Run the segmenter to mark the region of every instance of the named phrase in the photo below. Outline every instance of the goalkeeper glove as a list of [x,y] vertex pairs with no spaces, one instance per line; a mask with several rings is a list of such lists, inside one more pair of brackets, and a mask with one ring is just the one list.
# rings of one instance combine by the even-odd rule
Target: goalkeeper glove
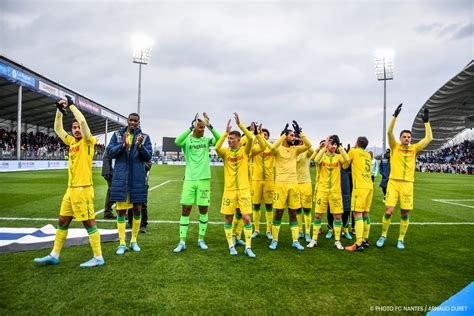
[[429,110],[425,108],[423,113],[422,116],[423,122],[425,123],[429,122]]
[[285,126],[284,130],[281,132],[281,136],[284,135],[288,136],[287,135],[289,134],[289,130],[288,129],[289,125],[288,122]]
[[393,115],[395,117],[397,117],[401,111],[402,107],[402,103],[403,104],[402,102],[396,109]]

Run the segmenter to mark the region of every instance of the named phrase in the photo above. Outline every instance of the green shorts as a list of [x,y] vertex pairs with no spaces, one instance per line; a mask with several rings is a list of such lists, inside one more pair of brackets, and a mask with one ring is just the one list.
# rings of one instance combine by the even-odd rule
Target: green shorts
[[204,180],[185,180],[183,184],[182,193],[181,197],[180,204],[185,205],[191,205],[195,204],[199,206],[210,206],[210,179],[206,179]]

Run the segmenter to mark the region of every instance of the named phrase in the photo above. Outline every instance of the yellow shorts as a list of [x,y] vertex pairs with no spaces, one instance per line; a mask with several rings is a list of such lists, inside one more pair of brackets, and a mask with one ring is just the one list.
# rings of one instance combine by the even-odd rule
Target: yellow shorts
[[67,191],[63,197],[60,210],[60,216],[70,216],[74,217],[78,221],[84,221],[95,218],[94,203],[94,191],[93,186],[89,186],[85,187],[68,187]]
[[317,191],[315,195],[315,213],[326,213],[329,205],[330,213],[335,214],[342,214],[343,210],[342,193],[340,192],[331,192]]
[[358,189],[353,189],[352,193],[351,202],[351,210],[357,212],[370,212],[373,194],[373,189],[369,188],[362,188]]
[[413,210],[413,182],[389,179],[387,187],[386,200],[385,206],[396,207],[398,199],[400,202],[400,209],[407,210]]
[[312,197],[313,199],[312,184],[310,183],[298,183],[298,186],[302,208],[309,209],[307,208],[311,209],[312,207]]
[[273,209],[284,209],[287,205],[289,209],[300,209],[301,207],[300,195],[297,183],[275,183],[275,187],[273,197]]
[[274,181],[272,180],[254,180],[252,183],[252,203],[255,204],[261,204],[262,202],[265,204],[272,204],[273,200],[274,185]]
[[240,190],[224,190],[222,198],[221,213],[227,215],[231,215],[235,214],[237,208],[241,209],[240,210],[241,214],[252,214],[251,194],[250,189],[244,189]]
[[127,210],[133,208],[133,204],[131,203],[130,202],[130,194],[127,194],[127,198],[125,202],[116,202],[116,210]]

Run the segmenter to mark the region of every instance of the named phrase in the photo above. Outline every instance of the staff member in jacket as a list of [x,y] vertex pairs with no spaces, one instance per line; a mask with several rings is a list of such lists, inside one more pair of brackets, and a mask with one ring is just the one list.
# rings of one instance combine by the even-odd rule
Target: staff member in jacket
[[115,201],[118,215],[117,221],[120,243],[118,248],[115,254],[122,255],[128,250],[125,243],[125,217],[127,209],[133,208],[132,238],[131,238],[130,249],[136,252],[142,251],[137,243],[137,236],[139,231],[141,220],[141,213],[142,203],[147,203],[147,195],[146,172],[145,163],[151,160],[152,152],[152,147],[150,139],[148,135],[141,132],[139,127],[140,121],[140,116],[136,113],[131,113],[128,117],[128,126],[114,133],[107,148],[107,152],[115,162],[112,179],[111,193],[110,200]]

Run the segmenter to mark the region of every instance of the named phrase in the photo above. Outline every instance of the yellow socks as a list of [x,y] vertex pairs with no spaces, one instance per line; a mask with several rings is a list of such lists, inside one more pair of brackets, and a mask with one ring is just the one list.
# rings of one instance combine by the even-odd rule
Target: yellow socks
[[363,241],[364,225],[363,219],[360,217],[356,217],[355,220],[355,228],[356,240],[356,244],[359,246],[361,246]]
[[132,224],[132,231],[131,242],[137,242],[137,238],[140,226],[141,221],[141,217],[140,215],[136,216],[134,214]]
[[305,234],[310,234],[311,228],[311,210],[309,211],[304,211],[304,218],[305,230]]
[[303,231],[303,226],[302,222],[303,218],[302,211],[303,210],[299,209],[296,212],[297,224],[299,231]]
[[314,240],[318,240],[319,231],[321,227],[321,220],[319,220],[315,219],[313,222],[313,234],[312,239]]
[[339,241],[340,239],[342,227],[342,222],[340,221],[334,220],[334,229],[335,237],[335,241]]
[[290,226],[292,238],[293,242],[298,241],[299,229],[299,223],[297,222],[290,222]]
[[370,221],[370,217],[368,216],[365,218],[363,218],[364,229],[363,234],[363,239],[364,241],[368,241],[369,237],[371,223]]
[[272,230],[273,240],[278,241],[279,234],[281,222],[281,220],[273,220]]
[[53,249],[51,253],[51,256],[55,257],[56,259],[59,258],[60,252],[67,237],[68,233],[68,226],[62,226],[58,225],[55,238]]
[[124,215],[123,217],[117,216],[117,226],[119,238],[119,241],[120,245],[124,245],[126,244],[125,239],[125,230],[126,224]]
[[382,232],[381,236],[386,238],[387,236],[388,230],[391,223],[391,216],[384,214],[383,218],[382,219]]
[[273,215],[273,211],[272,209],[268,210],[268,208],[265,213],[266,219],[266,232],[272,232],[272,227]]
[[408,228],[409,222],[409,216],[407,215],[408,216],[403,216],[401,217],[400,226],[400,233],[398,239],[399,240],[404,241],[404,238],[406,234]]
[[91,247],[92,248],[94,257],[98,259],[102,259],[100,235],[98,231],[97,226],[90,227],[92,228],[87,229],[87,231],[89,235],[89,239]]
[[260,230],[260,219],[261,215],[260,210],[254,210],[253,213],[253,221],[255,229],[255,231],[259,232]]
[[233,246],[232,235],[232,224],[224,224],[224,229],[227,242],[229,247]]
[[244,224],[244,232],[245,238],[246,248],[250,248],[251,246],[251,242],[252,228],[252,224]]

